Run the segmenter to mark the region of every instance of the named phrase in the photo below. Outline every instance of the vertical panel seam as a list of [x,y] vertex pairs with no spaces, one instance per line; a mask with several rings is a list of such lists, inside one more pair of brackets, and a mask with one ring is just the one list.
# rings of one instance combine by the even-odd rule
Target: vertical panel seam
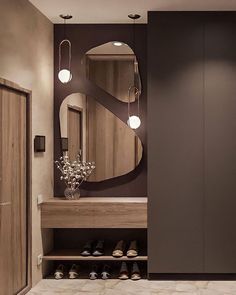
[[206,107],[205,103],[206,103],[205,99],[206,87],[206,20],[204,16],[203,21],[203,79],[202,84],[203,82],[202,105],[202,124],[203,132],[202,136],[203,152],[203,182],[203,191],[202,208],[203,222],[202,222],[203,248],[203,270],[205,273],[206,269],[206,228],[205,224],[206,204]]

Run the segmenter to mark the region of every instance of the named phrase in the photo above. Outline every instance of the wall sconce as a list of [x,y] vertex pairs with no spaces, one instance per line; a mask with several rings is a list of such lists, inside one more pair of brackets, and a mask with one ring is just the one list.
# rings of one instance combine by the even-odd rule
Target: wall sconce
[[46,140],[45,136],[42,136],[36,135],[34,139],[34,152],[45,152],[45,146]]
[[[59,46],[59,68],[58,77],[60,81],[64,84],[68,83],[72,79],[71,66],[71,43],[65,36],[66,35],[65,32],[66,20],[70,19],[73,17],[70,15],[60,15],[61,18],[64,19],[64,38],[60,43]],[[68,46],[68,68],[65,68],[61,69],[61,58],[62,52],[61,54],[62,46],[67,44]]]

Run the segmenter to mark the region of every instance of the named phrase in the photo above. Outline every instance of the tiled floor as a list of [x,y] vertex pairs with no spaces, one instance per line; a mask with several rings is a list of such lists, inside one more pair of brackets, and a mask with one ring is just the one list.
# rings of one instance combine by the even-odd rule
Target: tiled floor
[[230,281],[214,281],[209,282],[205,281],[153,281],[142,280],[134,282],[130,280],[125,281],[115,280],[109,280],[105,281],[99,280],[94,281],[86,280],[62,280],[58,281],[52,280],[43,280],[29,292],[28,295],[51,295],[55,294],[68,295],[181,295],[179,294],[188,295],[236,295],[236,282]]

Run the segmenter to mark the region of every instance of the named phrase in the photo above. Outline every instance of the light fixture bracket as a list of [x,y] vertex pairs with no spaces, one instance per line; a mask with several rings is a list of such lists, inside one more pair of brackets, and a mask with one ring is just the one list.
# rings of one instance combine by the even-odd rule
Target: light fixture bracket
[[127,16],[131,19],[136,20],[140,18],[141,16],[138,14],[130,14]]
[[59,15],[62,19],[67,20],[68,20],[72,18],[72,15],[66,14],[68,15],[62,14]]

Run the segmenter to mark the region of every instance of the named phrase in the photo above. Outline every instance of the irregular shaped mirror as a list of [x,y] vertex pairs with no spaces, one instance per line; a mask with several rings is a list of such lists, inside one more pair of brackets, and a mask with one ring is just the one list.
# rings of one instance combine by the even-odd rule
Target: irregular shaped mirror
[[88,181],[101,181],[126,174],[133,170],[139,163],[142,157],[142,145],[140,140],[132,129],[131,129],[112,113],[92,98],[80,93],[76,93],[65,98],[60,107],[60,125],[63,150],[68,152],[70,160],[74,160],[81,149],[83,161],[95,162],[96,168],[90,176]]
[[[86,53],[86,64],[87,78],[92,81],[101,88],[121,101],[128,102],[128,90],[130,86],[134,86],[138,88],[141,93],[141,81],[139,73],[138,64],[136,57],[133,51],[127,44],[116,41],[112,41],[94,48],[90,50]],[[131,93],[130,101],[132,102],[135,101],[135,97],[134,93]]]

